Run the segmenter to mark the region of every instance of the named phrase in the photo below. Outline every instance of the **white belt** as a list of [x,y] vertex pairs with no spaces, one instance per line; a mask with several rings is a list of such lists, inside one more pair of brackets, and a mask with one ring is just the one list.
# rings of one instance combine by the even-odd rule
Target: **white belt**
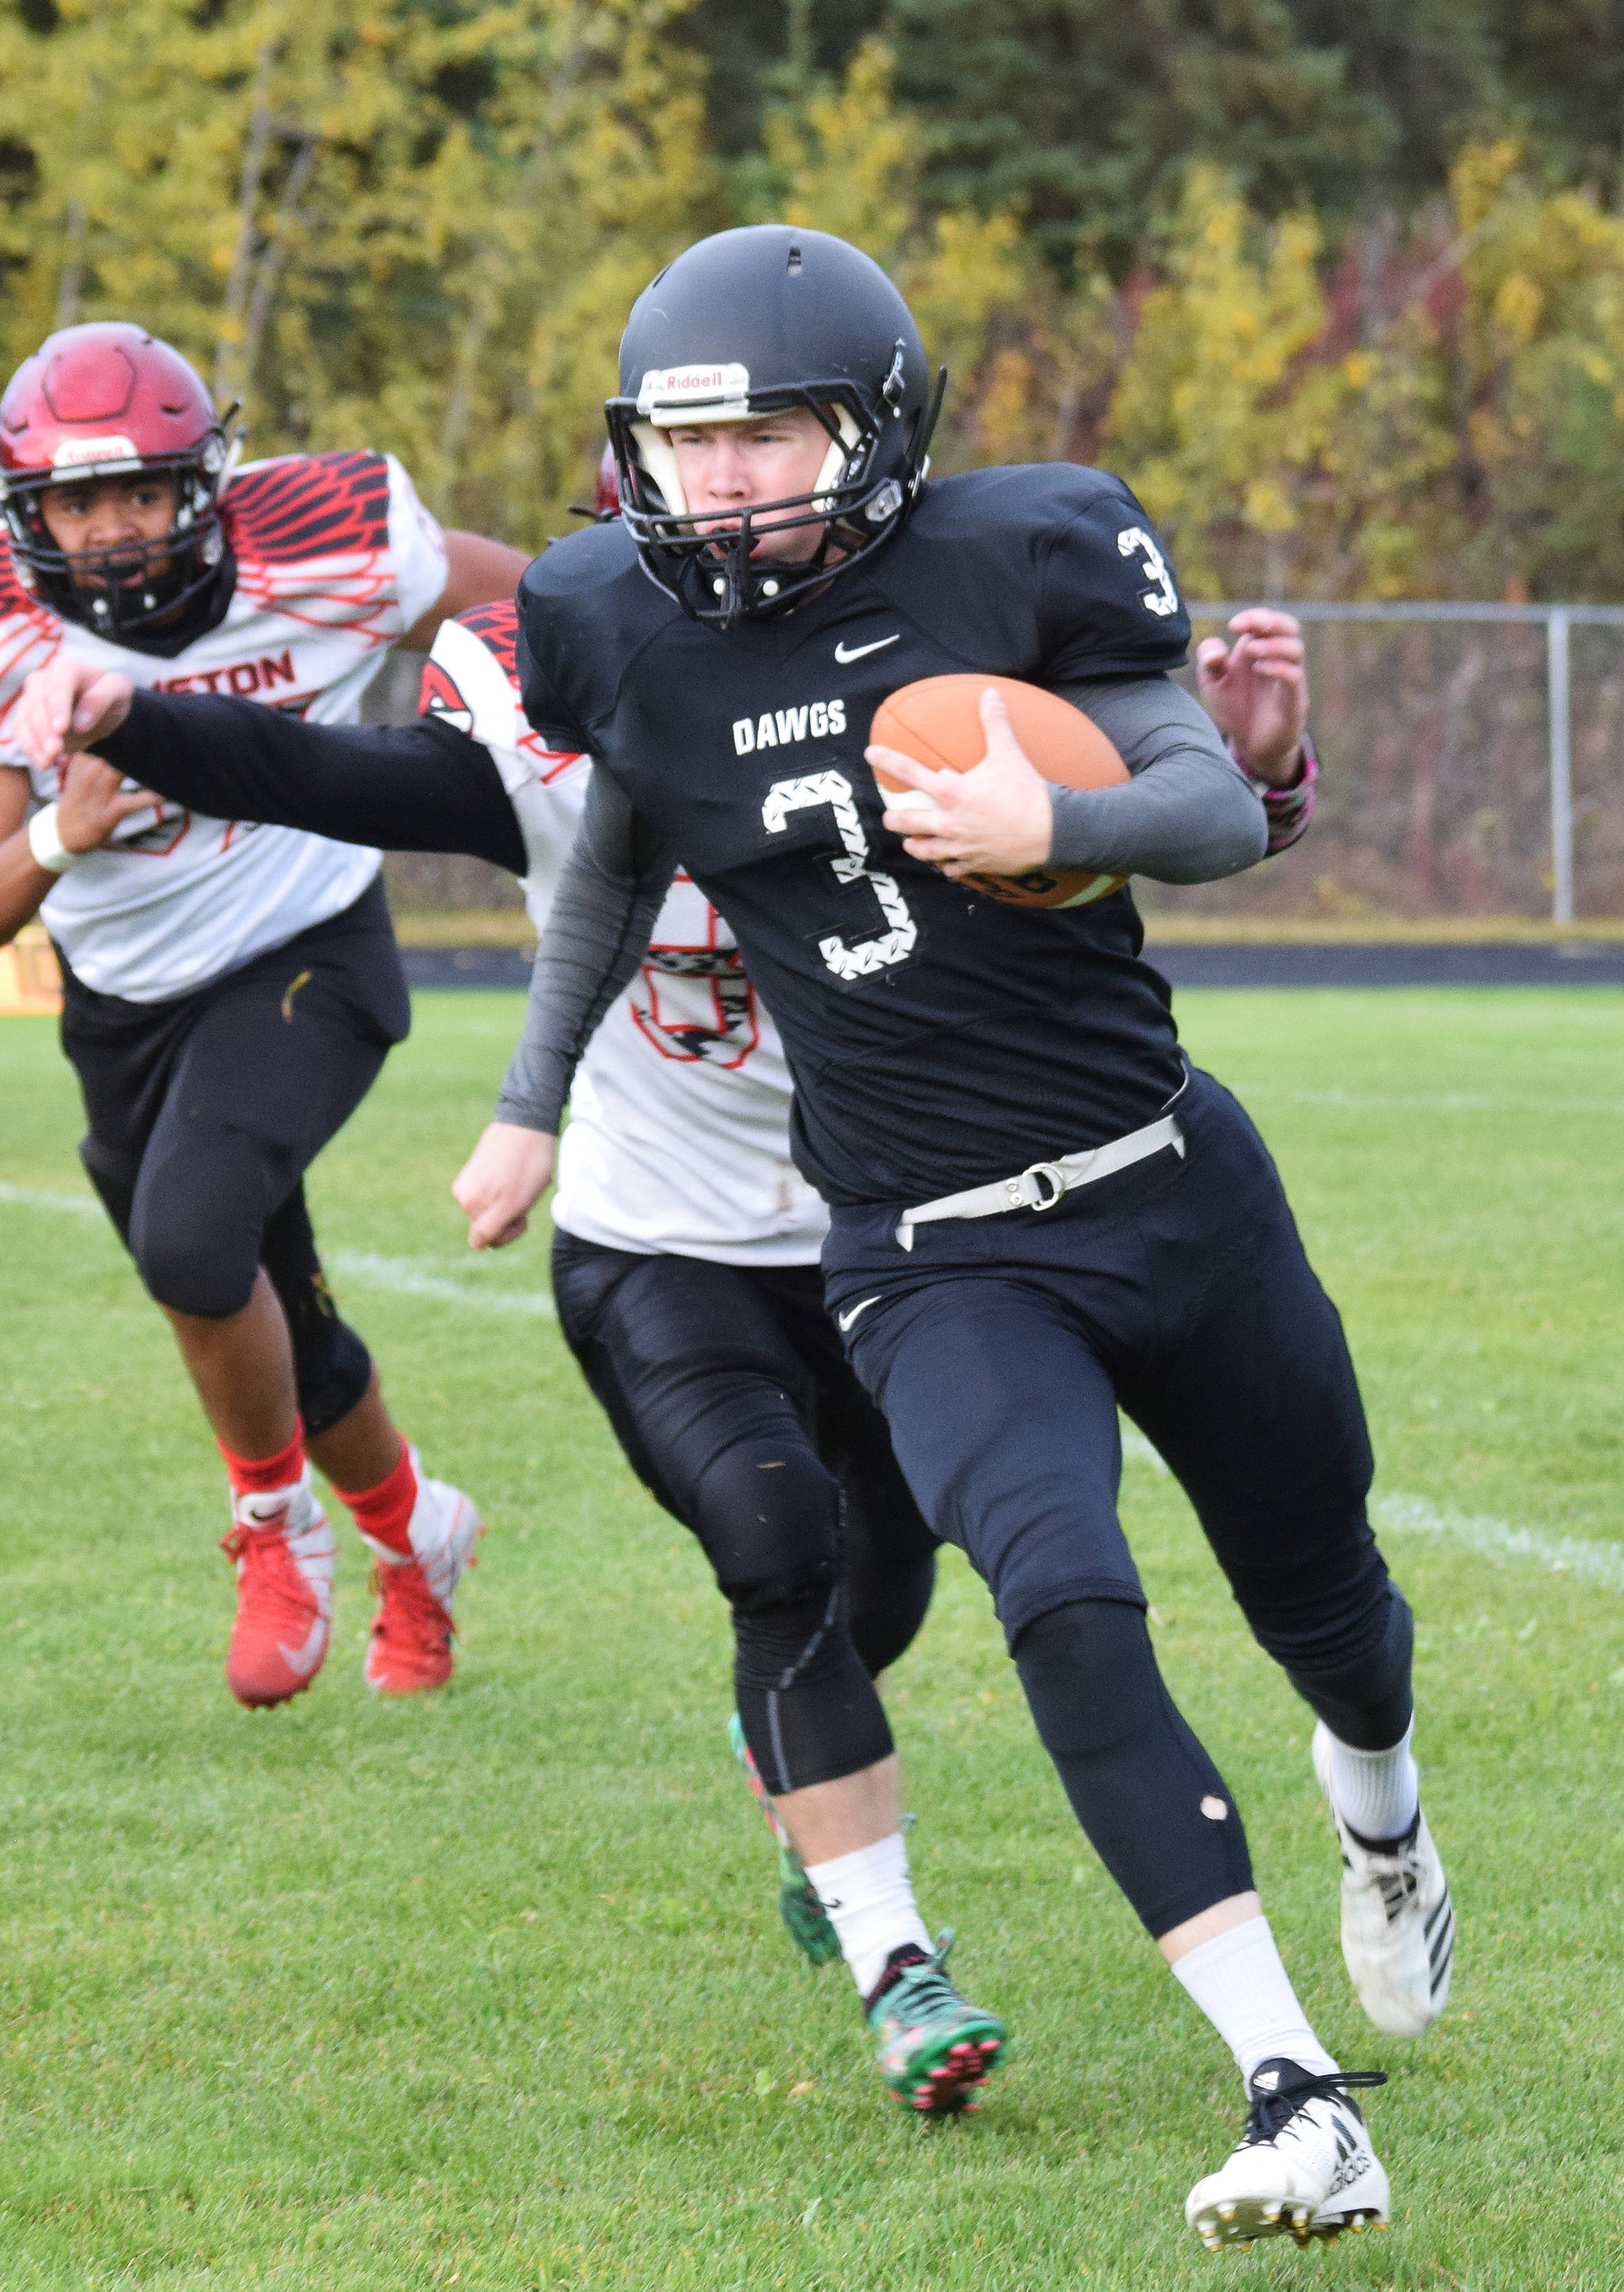
[[976,1219],[1027,1207],[1040,1213],[1053,1208],[1066,1193],[1125,1169],[1170,1145],[1182,1158],[1185,1151],[1184,1133],[1176,1115],[1166,1114],[1149,1125],[1093,1150],[1030,1165],[1019,1174],[948,1196],[903,1212],[894,1238],[904,1250],[912,1250],[916,1225],[945,1220]]

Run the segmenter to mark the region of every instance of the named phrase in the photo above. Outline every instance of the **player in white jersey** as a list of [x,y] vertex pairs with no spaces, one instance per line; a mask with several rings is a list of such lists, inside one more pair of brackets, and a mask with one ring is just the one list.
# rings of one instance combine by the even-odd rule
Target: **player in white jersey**
[[334,1537],[310,1482],[313,1457],[378,1555],[382,1598],[365,1665],[369,1685],[394,1694],[437,1685],[450,1674],[450,1598],[481,1525],[469,1498],[426,1475],[389,1418],[367,1347],[338,1317],[320,1268],[303,1195],[304,1168],[350,1114],[409,1024],[409,1005],[381,889],[381,852],[30,768],[15,735],[18,697],[28,672],[68,658],[168,692],[230,692],[318,722],[351,720],[384,649],[400,640],[424,646],[446,614],[511,593],[525,557],[477,536],[441,533],[393,458],[365,452],[291,456],[231,470],[227,427],[188,362],[134,325],[99,323],[60,331],[22,366],[0,400],[0,494],[10,548],[0,552],[0,940],[39,910],[62,959],[64,1048],[78,1072],[89,1122],[81,1158],[150,1292],[168,1315],[228,1466],[238,1599],[226,1676],[242,1703],[274,1706],[309,1685],[328,1648]]
[[[729,929],[695,887],[680,876],[665,901],[644,965],[593,1037],[578,1072],[553,1208],[555,1284],[563,1329],[640,1478],[700,1538],[734,1613],[739,1755],[780,1840],[780,1907],[796,1943],[817,1961],[840,1949],[770,1799],[840,1791],[851,1739],[852,1661],[874,1676],[903,1651],[925,1615],[933,1579],[933,1542],[895,1465],[883,1421],[849,1368],[822,1304],[817,1263],[828,1215],[789,1158],[790,1077],[774,1023],[743,970]],[[109,763],[76,757],[72,767],[117,788],[122,772],[176,799],[410,849],[465,851],[518,875],[539,929],[578,823],[589,773],[587,758],[548,750],[527,724],[519,700],[515,609],[505,603],[443,624],[424,673],[417,726],[324,731],[285,724],[229,701],[154,702],[109,679],[39,680],[27,696],[29,738],[53,757],[76,706],[74,740],[94,741]],[[1289,748],[1305,728],[1301,646],[1286,616],[1251,615],[1232,650],[1216,639],[1203,663],[1208,700],[1230,732]],[[1312,750],[1294,784],[1270,803],[1273,849],[1297,840],[1312,811]],[[889,1734],[858,1753],[889,1757]]]
[[[837,1609],[850,1618],[836,1642],[872,1675],[900,1656],[925,1616],[933,1580],[933,1545],[894,1463],[883,1420],[850,1372],[821,1303],[818,1263],[827,1214],[788,1157],[789,1074],[774,1024],[743,971],[731,934],[694,886],[679,878],[667,900],[647,961],[596,1037],[580,1074],[554,1207],[554,1275],[563,1329],[639,1477],[703,1544],[736,1617],[739,1697],[772,1702],[786,1765],[770,1778],[775,1790],[819,1780],[817,1745],[838,1739],[844,1685],[813,1664],[787,1692],[778,1683]],[[400,848],[470,852],[519,876],[538,930],[580,819],[589,760],[547,751],[525,723],[518,698],[513,605],[489,605],[441,625],[424,675],[419,722],[409,729],[302,725],[237,700],[156,698],[113,679],[98,685],[133,705],[120,731],[97,744],[111,763],[74,755],[66,770],[111,792],[135,780],[175,800]],[[816,1960],[838,1948],[787,1844],[781,1837],[780,1904],[795,1940]],[[768,1796],[735,1729],[735,1747],[764,1805]],[[21,714],[37,719],[37,688],[32,682]]]

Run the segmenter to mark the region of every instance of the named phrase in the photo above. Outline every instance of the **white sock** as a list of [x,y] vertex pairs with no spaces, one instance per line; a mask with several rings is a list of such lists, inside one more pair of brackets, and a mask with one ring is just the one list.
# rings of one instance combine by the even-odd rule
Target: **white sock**
[[1197,1946],[1177,1960],[1171,1970],[1231,2049],[1248,2087],[1253,2072],[1266,2060],[1281,2056],[1314,2073],[1329,2072],[1338,2067],[1311,2030],[1280,1956],[1266,1918],[1260,1915]]
[[1366,1751],[1347,1747],[1331,1734],[1331,1795],[1337,1814],[1364,1841],[1373,1843],[1395,1840],[1405,1835],[1415,1820],[1419,1806],[1419,1774],[1411,1749],[1414,1730],[1414,1717],[1399,1744],[1383,1751]]
[[865,1999],[878,1981],[893,1950],[913,1942],[928,1953],[933,1947],[915,1903],[903,1836],[899,1832],[858,1851],[807,1867],[807,1876],[830,1919],[859,1990]]

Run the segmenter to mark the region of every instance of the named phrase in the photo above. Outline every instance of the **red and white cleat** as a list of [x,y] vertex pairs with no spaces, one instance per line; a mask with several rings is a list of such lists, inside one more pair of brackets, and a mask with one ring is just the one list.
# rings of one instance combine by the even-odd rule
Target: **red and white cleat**
[[363,1674],[367,1685],[378,1693],[400,1697],[443,1686],[452,1675],[453,1601],[456,1586],[485,1529],[472,1499],[454,1487],[423,1476],[415,1448],[408,1450],[419,1488],[408,1529],[414,1556],[408,1560],[375,1545],[379,1557],[373,1581],[382,1602],[372,1626]]
[[226,1662],[227,1683],[238,1702],[250,1708],[271,1707],[286,1701],[308,1688],[326,1657],[329,1644],[335,1538],[329,1521],[312,1491],[308,1463],[298,1481],[269,1492],[243,1494],[233,1500],[233,1527],[221,1543],[238,1571],[238,1607]]

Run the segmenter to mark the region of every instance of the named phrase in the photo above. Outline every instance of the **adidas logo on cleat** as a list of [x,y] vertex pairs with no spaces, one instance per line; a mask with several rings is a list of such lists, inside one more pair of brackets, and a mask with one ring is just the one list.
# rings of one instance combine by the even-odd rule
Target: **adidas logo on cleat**
[[1353,2146],[1338,2130],[1337,2145],[1343,2153],[1340,2163],[1327,2191],[1326,2203],[1359,2178],[1365,2167]]

